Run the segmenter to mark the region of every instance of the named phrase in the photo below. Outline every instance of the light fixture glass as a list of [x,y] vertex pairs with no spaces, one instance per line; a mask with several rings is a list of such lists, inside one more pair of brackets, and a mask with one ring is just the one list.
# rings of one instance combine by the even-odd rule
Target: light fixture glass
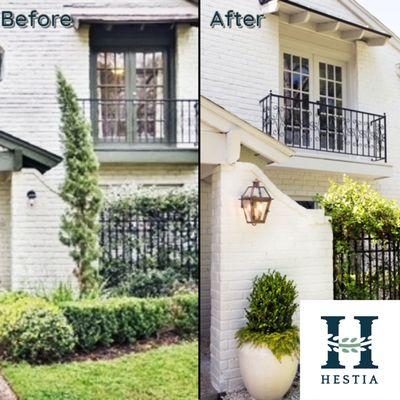
[[263,186],[261,186],[259,181],[255,180],[252,186],[249,186],[243,194],[241,198],[241,206],[244,212],[245,218],[247,223],[254,225],[261,224],[265,223],[270,207],[272,200],[273,200],[266,188]]

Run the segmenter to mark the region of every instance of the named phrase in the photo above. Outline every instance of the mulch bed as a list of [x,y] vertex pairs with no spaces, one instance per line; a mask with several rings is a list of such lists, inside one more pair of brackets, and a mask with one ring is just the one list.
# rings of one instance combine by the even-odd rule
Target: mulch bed
[[150,339],[142,340],[130,345],[115,345],[111,347],[103,347],[87,353],[77,353],[63,360],[63,362],[84,361],[92,361],[111,360],[129,354],[143,352],[163,346],[181,343],[182,339],[178,336],[173,334],[165,334],[156,339]]

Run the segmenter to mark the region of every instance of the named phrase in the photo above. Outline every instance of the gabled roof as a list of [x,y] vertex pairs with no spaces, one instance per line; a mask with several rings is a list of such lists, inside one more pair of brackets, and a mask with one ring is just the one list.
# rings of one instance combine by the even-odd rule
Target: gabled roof
[[34,168],[43,173],[44,173],[54,167],[62,161],[61,157],[42,148],[25,141],[2,131],[0,131],[0,171],[17,171],[23,168]]

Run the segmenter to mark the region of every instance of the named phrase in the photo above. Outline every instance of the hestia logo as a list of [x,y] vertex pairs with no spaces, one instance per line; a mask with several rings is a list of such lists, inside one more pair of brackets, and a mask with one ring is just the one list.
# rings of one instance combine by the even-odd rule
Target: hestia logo
[[354,323],[358,323],[360,328],[360,333],[359,337],[351,337],[340,331],[340,321],[347,319],[343,316],[322,316],[321,319],[327,322],[327,341],[328,354],[326,364],[322,365],[322,369],[345,369],[346,356],[350,353],[355,353],[359,355],[359,361],[357,365],[353,365],[353,369],[376,369],[379,367],[372,362],[372,330],[373,322],[379,318],[376,316],[354,316]]
[[301,375],[300,396],[301,400],[373,400],[391,398],[393,393],[400,393],[400,342],[398,338],[400,331],[400,301],[336,301],[332,300],[318,301],[305,300],[300,303],[300,341],[301,345],[300,354]]

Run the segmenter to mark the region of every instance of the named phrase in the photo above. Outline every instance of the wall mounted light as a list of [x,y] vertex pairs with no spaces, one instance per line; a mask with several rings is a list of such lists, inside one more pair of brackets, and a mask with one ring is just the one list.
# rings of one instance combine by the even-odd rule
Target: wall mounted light
[[254,225],[261,224],[265,223],[270,207],[272,200],[273,200],[266,188],[263,186],[261,186],[259,180],[254,180],[253,185],[248,187],[241,197],[241,206],[244,212],[245,218],[247,223]]
[[27,196],[29,203],[29,204],[31,207],[35,204],[35,200],[37,197],[37,195],[35,191],[33,190],[31,190],[27,192]]

